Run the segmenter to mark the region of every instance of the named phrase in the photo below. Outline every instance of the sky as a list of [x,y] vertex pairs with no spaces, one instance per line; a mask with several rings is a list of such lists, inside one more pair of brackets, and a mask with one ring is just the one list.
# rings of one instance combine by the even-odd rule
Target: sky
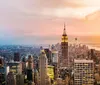
[[51,43],[60,42],[62,33],[63,33],[63,24],[66,23],[66,27],[67,33],[69,36],[87,36],[92,35],[99,36],[100,34],[100,23],[99,25],[100,19],[100,0],[0,0],[0,44],[44,44]]

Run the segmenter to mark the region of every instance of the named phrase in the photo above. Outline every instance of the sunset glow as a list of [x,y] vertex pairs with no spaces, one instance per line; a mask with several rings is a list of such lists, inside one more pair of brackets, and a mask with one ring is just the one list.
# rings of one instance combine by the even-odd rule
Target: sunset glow
[[[15,43],[18,39],[18,43],[22,42],[26,42],[32,38],[35,43],[41,38],[45,40],[43,42],[47,41],[48,38],[50,38],[52,43],[52,40],[55,40],[54,36],[58,38],[59,40],[63,30],[63,23],[66,22],[67,31],[68,35],[79,35],[83,36],[85,33],[85,37],[87,35],[100,35],[100,23],[99,25],[100,19],[99,20],[100,14],[100,0],[48,0],[50,1],[44,0],[6,0],[8,1],[2,0],[0,2],[0,39],[5,42],[6,42],[6,39],[2,39],[6,37],[10,44],[11,43]],[[15,42],[13,42],[14,40]]]

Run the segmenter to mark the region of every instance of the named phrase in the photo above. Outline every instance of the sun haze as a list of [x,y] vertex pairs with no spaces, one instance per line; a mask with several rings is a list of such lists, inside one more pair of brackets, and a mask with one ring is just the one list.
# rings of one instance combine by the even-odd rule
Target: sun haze
[[23,44],[21,43],[29,44],[33,44],[38,42],[41,40],[44,44],[45,42],[49,43],[52,42],[59,41],[60,35],[62,34],[63,28],[63,23],[66,22],[66,26],[68,35],[76,35],[81,36],[86,35],[84,36],[91,35],[100,35],[100,23],[99,25],[100,19],[99,20],[100,14],[100,0],[5,0],[1,0],[0,3],[0,34],[1,44]]

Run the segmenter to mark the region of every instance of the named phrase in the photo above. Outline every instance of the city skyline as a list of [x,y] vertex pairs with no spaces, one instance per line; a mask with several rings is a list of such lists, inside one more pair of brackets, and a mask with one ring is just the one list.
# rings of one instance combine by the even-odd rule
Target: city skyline
[[100,1],[98,0],[58,0],[52,0],[48,1],[42,0],[29,0],[31,1],[25,0],[20,0],[12,1],[14,0],[11,0],[7,1],[0,1],[0,38],[1,42],[0,44],[36,44],[40,42],[41,43],[52,43],[59,42],[61,38],[61,34],[63,33],[63,25],[65,21],[66,25],[67,34],[73,36],[92,36],[100,36],[100,23],[99,25],[100,18],[99,20],[100,12]]

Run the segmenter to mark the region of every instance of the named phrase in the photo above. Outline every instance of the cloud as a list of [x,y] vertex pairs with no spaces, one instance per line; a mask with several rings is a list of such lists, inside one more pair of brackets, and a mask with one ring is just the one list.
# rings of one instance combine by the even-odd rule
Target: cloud
[[[86,20],[84,17],[87,15],[100,9],[100,6],[98,4],[97,6],[95,5],[100,3],[97,2],[93,4],[93,2],[95,1],[91,0],[91,5],[89,0],[1,0],[0,3],[0,38],[2,37],[3,40],[5,43],[6,39],[3,39],[8,37],[9,39],[9,43],[20,43],[27,42],[25,43],[35,42],[39,40],[41,40],[41,42],[45,41],[48,42],[56,40],[56,39],[52,37],[56,36],[59,36],[59,40],[63,30],[63,23],[66,22],[67,24],[67,32],[69,36],[71,34],[76,35],[84,35],[84,32],[86,35],[91,34],[95,34],[99,31],[94,30],[96,29],[99,30],[100,26],[95,19],[94,21]],[[37,38],[38,40],[34,39]],[[97,1],[99,0],[94,0]],[[99,17],[94,17],[97,18]],[[9,37],[7,36],[11,36]],[[50,35],[51,37],[49,37]],[[30,37],[31,36],[33,37]]]
[[[37,0],[36,3],[40,6],[50,8],[59,8],[72,7],[72,8],[83,7],[85,5],[82,4],[73,2],[73,0],[58,0],[60,1],[56,0],[47,0],[49,1],[45,0]],[[76,1],[77,1],[78,0],[76,0]]]
[[100,20],[99,16],[100,18],[100,10],[99,10],[97,11],[96,11],[86,16],[87,19],[90,20]]

